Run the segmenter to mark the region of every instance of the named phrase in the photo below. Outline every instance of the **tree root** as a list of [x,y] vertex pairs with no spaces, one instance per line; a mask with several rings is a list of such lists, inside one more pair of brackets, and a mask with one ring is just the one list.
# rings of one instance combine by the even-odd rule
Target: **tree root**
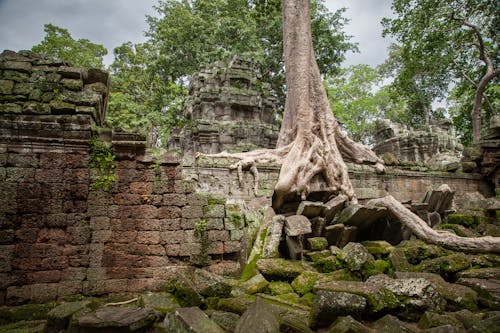
[[370,200],[366,205],[373,205],[386,207],[391,215],[406,227],[418,238],[428,243],[440,245],[451,250],[478,253],[500,253],[500,237],[487,236],[474,238],[472,237],[461,237],[449,232],[435,230],[428,226],[426,222],[421,219],[393,197],[389,195],[383,198]]
[[137,297],[126,301],[110,303],[107,303],[103,306],[105,307],[112,306],[116,306],[128,304],[135,302],[139,299]]

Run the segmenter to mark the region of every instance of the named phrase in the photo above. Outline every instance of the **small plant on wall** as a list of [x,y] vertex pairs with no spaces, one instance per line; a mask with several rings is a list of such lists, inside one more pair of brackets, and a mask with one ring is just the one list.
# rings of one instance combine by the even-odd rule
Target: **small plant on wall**
[[208,252],[211,242],[208,237],[207,224],[206,220],[203,219],[198,222],[195,222],[194,230],[194,234],[200,246],[199,252],[191,256],[191,262],[193,265],[202,267],[210,265],[210,257]]
[[101,189],[105,191],[109,190],[111,185],[115,182],[115,168],[114,161],[115,157],[109,144],[100,140],[97,135],[93,135],[89,141],[90,149],[90,161],[89,165],[91,170],[91,177],[92,181],[91,186],[92,189]]

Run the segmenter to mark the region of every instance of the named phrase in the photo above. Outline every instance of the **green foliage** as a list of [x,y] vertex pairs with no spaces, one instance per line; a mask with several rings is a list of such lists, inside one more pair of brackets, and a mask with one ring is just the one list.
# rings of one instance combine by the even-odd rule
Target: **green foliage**
[[386,118],[400,122],[400,117],[405,107],[404,102],[396,97],[388,86],[379,87],[383,78],[376,69],[374,69],[367,65],[355,65],[348,68],[341,69],[338,75],[331,76],[327,76],[325,82],[325,86],[332,110],[335,116],[347,131],[353,140],[368,143],[372,143],[375,124],[376,119]]
[[[432,103],[449,95],[449,90],[455,86],[459,87],[454,96],[455,110],[453,115],[455,119],[467,115],[468,120],[458,124],[464,137],[468,137],[471,125],[470,121],[474,92],[486,69],[485,59],[480,55],[478,33],[482,38],[486,57],[490,57],[494,68],[498,68],[499,56],[498,32],[500,3],[495,0],[453,0],[449,1],[431,0],[393,0],[392,7],[395,17],[383,19],[384,35],[394,36],[398,43],[393,46],[388,60],[385,65],[386,74],[395,76],[393,86],[405,99],[408,105],[409,118],[411,126],[433,118]],[[492,87],[495,82],[489,82]]]
[[[272,94],[278,97],[279,102],[284,106],[284,68],[282,40],[281,0],[196,0],[192,1],[166,0],[160,2],[156,8],[158,15],[154,17],[148,17],[149,28],[147,32],[148,42],[156,48],[153,66],[164,82],[186,83],[191,75],[199,69],[201,65],[227,58],[234,54],[249,58],[258,64],[262,70],[262,80],[270,85]],[[355,45],[349,42],[349,37],[342,31],[346,21],[342,16],[343,9],[331,14],[324,5],[322,0],[312,1],[312,21],[313,41],[320,71],[325,74],[335,73],[347,50],[355,50]]]
[[196,265],[201,267],[208,266],[210,262],[210,257],[208,252],[211,242],[208,237],[207,224],[206,220],[202,219],[200,221],[196,222],[194,228],[194,234],[197,240],[200,245],[200,249],[198,253],[192,255],[191,260],[192,264]]
[[156,50],[149,44],[134,44],[127,42],[114,49],[115,60],[109,68],[112,75],[108,108],[108,123],[113,126],[124,130],[137,132],[147,135],[151,146],[162,146],[168,137],[168,129],[175,126],[182,124],[183,120],[182,112],[184,99],[188,91],[180,85],[170,81],[164,81],[158,74],[153,65]]
[[74,40],[68,30],[49,23],[44,25],[44,30],[46,34],[43,40],[38,44],[32,47],[33,52],[39,53],[69,62],[74,65],[90,68],[104,68],[103,63],[103,58],[107,53],[106,47],[105,49],[103,45],[93,43],[86,39],[80,39]]
[[91,187],[93,189],[101,189],[108,191],[110,187],[115,181],[115,168],[114,161],[115,157],[109,144],[105,142],[100,141],[97,135],[93,135],[89,141],[90,149],[90,164],[92,180]]

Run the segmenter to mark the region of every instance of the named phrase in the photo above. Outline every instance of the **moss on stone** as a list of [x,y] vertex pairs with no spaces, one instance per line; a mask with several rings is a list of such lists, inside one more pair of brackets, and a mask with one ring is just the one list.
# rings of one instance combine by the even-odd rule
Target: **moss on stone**
[[313,265],[319,272],[325,273],[332,272],[339,269],[343,267],[342,261],[336,257],[338,256],[331,256],[325,257],[323,258],[319,258],[315,263],[314,261]]
[[365,241],[361,243],[366,249],[367,249],[369,253],[378,258],[384,257],[390,254],[393,250],[393,246],[387,242],[385,241]]
[[316,298],[315,294],[309,292],[305,294],[300,298],[299,302],[304,305],[311,307],[313,304],[315,296]]
[[268,288],[270,294],[273,295],[279,295],[291,293],[294,291],[290,283],[283,281],[274,281],[269,283]]
[[408,241],[404,241],[397,247],[402,249],[406,258],[410,264],[414,265],[418,264],[423,260],[435,258],[443,256],[449,253],[449,252],[437,245],[428,244],[420,240],[412,240]]
[[312,291],[314,284],[321,278],[325,276],[326,275],[316,272],[304,272],[298,276],[292,281],[291,285],[294,291],[300,295],[304,295]]
[[456,214],[449,214],[447,217],[446,222],[450,224],[459,224],[469,228],[477,226],[477,221],[474,216],[465,214],[454,213]]
[[311,260],[311,261],[315,262],[322,258],[325,258],[332,255],[330,250],[323,250],[321,251],[313,251],[305,253],[305,256]]
[[46,332],[47,323],[45,320],[41,320],[29,321],[24,320],[17,322],[1,326],[0,327],[0,332],[7,333],[41,333]]
[[320,251],[325,250],[328,246],[328,242],[326,238],[322,237],[312,237],[307,239],[307,242],[310,250],[315,251]]
[[240,315],[244,313],[256,299],[256,297],[252,295],[247,295],[243,296],[230,298],[223,298],[219,300],[217,304],[216,309],[220,311],[225,311],[235,313]]
[[0,323],[5,323],[16,322],[25,320],[26,321],[41,320],[47,318],[47,314],[58,305],[54,302],[49,303],[41,304],[29,304],[13,307],[3,309],[0,312]]
[[364,269],[362,272],[364,277],[366,278],[373,275],[382,274],[387,273],[390,267],[390,264],[386,261],[381,259],[377,259],[376,261],[370,262],[365,265]]

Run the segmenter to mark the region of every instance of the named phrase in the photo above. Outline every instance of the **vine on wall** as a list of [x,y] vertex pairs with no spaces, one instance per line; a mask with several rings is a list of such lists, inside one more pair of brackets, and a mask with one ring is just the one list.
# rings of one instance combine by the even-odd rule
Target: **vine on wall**
[[98,135],[93,135],[89,141],[90,149],[90,161],[89,165],[91,169],[91,176],[92,182],[90,186],[93,189],[102,189],[107,192],[115,181],[115,166],[114,164],[115,156],[112,151],[110,144],[99,139]]

